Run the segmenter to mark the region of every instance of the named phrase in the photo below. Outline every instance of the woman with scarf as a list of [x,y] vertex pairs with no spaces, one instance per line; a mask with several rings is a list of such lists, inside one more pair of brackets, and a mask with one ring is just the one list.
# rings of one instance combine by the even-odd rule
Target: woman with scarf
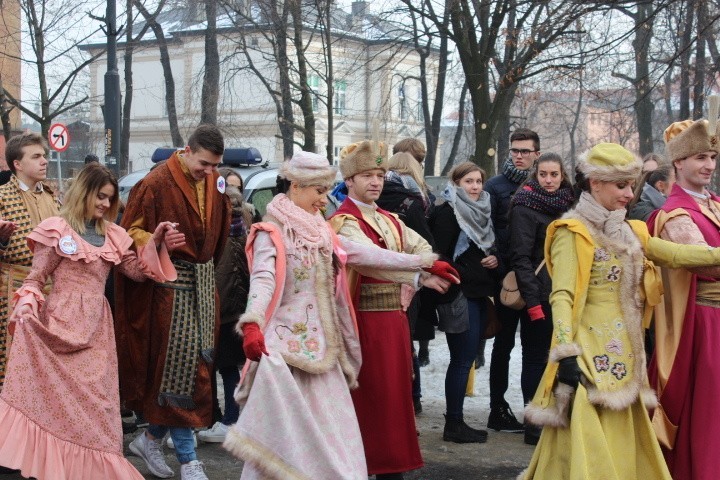
[[653,306],[661,302],[662,284],[653,262],[672,268],[719,264],[720,248],[676,244],[649,236],[645,222],[625,219],[627,203],[632,199],[634,184],[640,173],[641,164],[631,152],[616,144],[602,143],[593,148],[579,160],[579,170],[588,178],[576,207],[548,226],[545,253],[548,270],[553,280],[550,301],[554,327],[548,364],[534,397],[525,412],[525,421],[544,427],[527,471],[519,476],[523,479],[562,479],[613,480],[643,478],[671,479],[647,411],[657,407],[657,398],[649,386],[643,344],[643,327],[648,325]]
[[224,446],[245,461],[242,479],[263,479],[313,478],[366,480],[368,476],[361,434],[350,394],[350,388],[356,388],[360,362],[360,346],[344,266],[347,262],[363,274],[385,279],[393,279],[392,269],[420,272],[421,267],[446,267],[432,255],[422,256],[400,254],[343,240],[335,235],[320,212],[327,203],[327,194],[337,174],[324,156],[307,152],[299,152],[281,166],[278,184],[287,193],[279,193],[268,205],[264,222],[254,224],[247,241],[246,251],[251,274],[248,304],[237,325],[243,336],[243,348],[248,358],[241,383],[235,394],[236,400],[244,404],[239,420],[228,432]]
[[485,328],[488,298],[494,294],[498,271],[499,261],[495,254],[495,238],[492,226],[489,194],[483,191],[484,171],[473,162],[464,162],[453,168],[449,175],[450,181],[442,194],[446,202],[435,209],[431,219],[431,228],[436,241],[437,251],[445,258],[449,259],[460,275],[461,283],[459,289],[451,289],[447,296],[453,296],[453,301],[438,305],[440,328],[445,331],[450,354],[450,361],[445,379],[446,415],[443,440],[459,443],[484,443],[487,439],[487,432],[469,427],[463,420],[463,407],[468,376],[478,351],[478,347]]
[[[551,281],[546,268],[537,269],[544,260],[544,248],[547,226],[570,208],[574,200],[572,186],[564,169],[561,156],[553,153],[547,153],[540,156],[526,181],[513,198],[510,211],[510,236],[511,268],[515,272],[520,293],[526,304],[520,316],[521,329],[522,363],[521,386],[524,404],[528,404],[536,390],[546,366],[552,331],[552,318],[549,300]],[[525,424],[525,444],[536,445],[540,435],[540,428]]]

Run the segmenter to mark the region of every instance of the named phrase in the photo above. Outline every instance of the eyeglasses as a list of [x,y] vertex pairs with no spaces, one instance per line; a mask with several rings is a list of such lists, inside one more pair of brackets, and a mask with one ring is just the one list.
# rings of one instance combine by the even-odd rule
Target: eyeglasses
[[509,152],[513,155],[527,156],[531,153],[537,152],[537,150],[521,149],[511,148]]

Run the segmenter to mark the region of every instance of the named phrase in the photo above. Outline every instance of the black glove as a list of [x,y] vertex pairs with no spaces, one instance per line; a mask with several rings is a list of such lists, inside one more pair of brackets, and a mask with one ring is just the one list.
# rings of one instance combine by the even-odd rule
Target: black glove
[[576,355],[560,359],[557,374],[557,380],[560,382],[570,386],[575,389],[577,389],[582,373],[579,367]]

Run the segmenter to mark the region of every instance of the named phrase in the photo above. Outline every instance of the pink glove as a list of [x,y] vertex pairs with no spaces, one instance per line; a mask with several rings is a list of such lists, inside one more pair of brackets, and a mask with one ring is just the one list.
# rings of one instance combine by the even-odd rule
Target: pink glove
[[259,361],[262,356],[262,354],[269,355],[265,347],[264,336],[257,323],[251,322],[242,325],[243,339],[243,349],[247,359],[254,361]]
[[439,260],[435,260],[432,266],[423,270],[427,271],[429,273],[437,276],[452,283],[459,284],[460,282],[460,277],[457,271],[448,263],[444,261]]
[[527,311],[531,321],[545,320],[545,316],[541,305],[535,305],[535,306],[528,308]]

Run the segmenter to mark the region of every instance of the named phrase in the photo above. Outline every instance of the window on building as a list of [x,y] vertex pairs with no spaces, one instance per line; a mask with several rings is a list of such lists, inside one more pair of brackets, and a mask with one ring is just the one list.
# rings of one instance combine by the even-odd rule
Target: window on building
[[320,80],[319,76],[315,75],[310,75],[308,78],[308,85],[313,94],[311,98],[312,102],[312,109],[314,113],[319,111],[318,99],[319,93]]
[[342,146],[334,145],[334,156],[333,154],[334,165],[339,165],[339,158],[340,152],[344,146]]
[[398,91],[399,118],[402,120],[407,120],[407,101],[405,93],[405,88],[404,84],[399,86]]
[[335,81],[334,84],[334,114],[344,115],[346,107],[346,91],[347,85],[345,81]]

